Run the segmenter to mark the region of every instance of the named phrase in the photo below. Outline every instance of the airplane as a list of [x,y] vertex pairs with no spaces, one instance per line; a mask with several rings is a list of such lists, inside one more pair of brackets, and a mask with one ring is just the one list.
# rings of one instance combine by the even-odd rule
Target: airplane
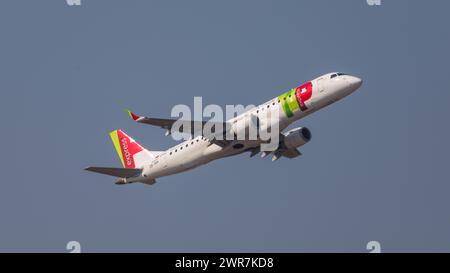
[[[194,132],[197,124],[205,125],[206,121],[187,121],[175,131],[178,132],[191,134],[192,138],[164,151],[149,151],[120,129],[111,132],[110,136],[124,168],[96,167],[89,167],[85,170],[116,177],[116,184],[120,185],[138,182],[150,185],[155,184],[157,178],[184,172],[218,159],[243,153],[249,151],[251,157],[261,153],[261,158],[273,153],[272,161],[278,160],[280,157],[293,158],[300,156],[301,152],[297,149],[310,141],[312,136],[310,130],[305,127],[299,127],[282,133],[290,124],[349,95],[362,86],[362,79],[348,74],[337,72],[332,72],[324,75],[290,90],[244,113],[222,123],[222,132],[213,130],[210,135]],[[259,124],[263,124],[267,116],[262,113],[278,114],[275,118],[278,123],[279,142],[276,149],[272,151],[261,151],[261,145],[265,142],[258,135],[256,139],[221,139],[217,136],[229,130],[235,135],[242,130],[248,130],[242,121],[256,116]],[[160,127],[168,131],[166,135],[170,134],[176,123],[177,119],[164,119],[140,116],[128,110],[129,117],[136,122]]]

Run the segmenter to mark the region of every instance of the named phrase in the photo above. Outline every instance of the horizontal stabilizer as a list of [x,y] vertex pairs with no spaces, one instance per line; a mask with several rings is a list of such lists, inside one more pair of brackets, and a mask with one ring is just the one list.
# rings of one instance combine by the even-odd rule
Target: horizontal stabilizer
[[84,170],[99,173],[116,177],[125,178],[133,177],[138,176],[142,173],[142,169],[126,168],[120,168],[100,167],[89,167]]

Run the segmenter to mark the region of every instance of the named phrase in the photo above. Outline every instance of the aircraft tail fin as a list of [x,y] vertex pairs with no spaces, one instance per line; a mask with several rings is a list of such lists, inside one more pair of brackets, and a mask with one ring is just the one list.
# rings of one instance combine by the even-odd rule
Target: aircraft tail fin
[[123,167],[129,169],[140,168],[149,163],[155,158],[155,154],[146,149],[136,141],[121,130],[118,129],[111,132],[110,136],[120,159]]

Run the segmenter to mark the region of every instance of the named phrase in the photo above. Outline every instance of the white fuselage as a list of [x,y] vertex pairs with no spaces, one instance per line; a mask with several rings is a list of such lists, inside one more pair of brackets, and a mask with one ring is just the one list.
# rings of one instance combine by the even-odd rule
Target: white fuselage
[[[144,165],[141,177],[132,178],[133,181],[139,181],[152,180],[156,178],[183,172],[207,163],[213,160],[242,153],[260,145],[262,141],[242,141],[236,140],[232,143],[224,147],[212,143],[203,136],[198,136],[190,140],[185,141],[157,155],[150,165]],[[248,117],[250,115],[257,115],[264,123],[264,119],[267,115],[267,111],[278,114],[280,132],[287,128],[290,124],[328,105],[337,101],[350,94],[360,87],[362,82],[360,79],[349,75],[334,73],[329,73],[311,81],[312,87],[312,96],[306,101],[304,109],[296,109],[288,116],[283,108],[283,102],[279,100],[281,96],[272,99],[226,122],[232,123],[240,119]],[[234,147],[234,143],[240,143],[239,148]]]

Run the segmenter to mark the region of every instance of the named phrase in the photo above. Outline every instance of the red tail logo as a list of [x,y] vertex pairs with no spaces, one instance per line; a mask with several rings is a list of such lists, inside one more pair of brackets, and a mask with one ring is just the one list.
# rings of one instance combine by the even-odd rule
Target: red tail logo
[[118,137],[120,141],[123,162],[126,168],[135,168],[135,163],[134,156],[135,154],[140,152],[140,151],[144,150],[144,148],[127,135],[123,132],[121,130],[117,130]]

